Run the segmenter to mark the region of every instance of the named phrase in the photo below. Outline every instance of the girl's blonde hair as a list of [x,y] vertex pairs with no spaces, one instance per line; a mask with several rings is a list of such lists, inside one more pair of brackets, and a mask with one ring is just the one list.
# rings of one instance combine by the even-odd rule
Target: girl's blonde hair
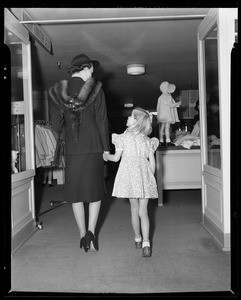
[[135,107],[137,108],[133,109],[132,113],[136,121],[133,125],[129,127],[129,130],[134,131],[141,133],[144,133],[142,134],[147,135],[151,134],[152,130],[152,120],[151,116],[148,111],[145,110],[139,107]]

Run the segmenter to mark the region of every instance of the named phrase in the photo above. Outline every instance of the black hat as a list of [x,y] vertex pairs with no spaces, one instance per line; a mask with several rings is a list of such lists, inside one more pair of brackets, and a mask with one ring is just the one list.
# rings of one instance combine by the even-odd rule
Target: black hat
[[91,63],[96,67],[100,65],[99,61],[93,60],[91,60],[88,56],[84,54],[81,54],[76,56],[72,59],[71,63],[71,67],[75,66],[80,67],[82,66],[80,65]]

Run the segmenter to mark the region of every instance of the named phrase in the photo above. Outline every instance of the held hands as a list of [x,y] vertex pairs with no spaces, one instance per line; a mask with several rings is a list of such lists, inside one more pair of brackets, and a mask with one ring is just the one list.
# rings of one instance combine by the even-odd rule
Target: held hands
[[108,161],[107,154],[111,153],[108,151],[104,151],[103,154],[103,159],[104,161]]

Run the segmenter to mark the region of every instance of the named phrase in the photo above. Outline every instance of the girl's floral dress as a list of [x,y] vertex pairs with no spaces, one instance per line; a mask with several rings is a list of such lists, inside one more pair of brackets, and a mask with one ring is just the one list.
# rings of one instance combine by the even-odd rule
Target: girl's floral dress
[[155,152],[159,144],[159,140],[156,138],[150,138],[146,135],[139,133],[135,133],[127,130],[121,134],[112,134],[112,142],[115,146],[116,150],[123,150],[122,155],[118,170],[116,176],[113,189],[112,196],[120,198],[158,198],[157,186],[155,178],[152,172],[148,158],[150,150]]

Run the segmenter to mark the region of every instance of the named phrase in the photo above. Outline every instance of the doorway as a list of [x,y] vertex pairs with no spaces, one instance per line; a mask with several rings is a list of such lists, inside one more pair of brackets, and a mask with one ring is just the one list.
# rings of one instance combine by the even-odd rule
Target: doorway
[[230,250],[230,102],[230,70],[231,50],[235,41],[235,19],[237,19],[237,9],[231,9],[220,8],[216,9],[211,9],[198,28],[198,57],[199,79],[199,91],[201,124],[201,160],[202,182],[202,223],[223,250]]

